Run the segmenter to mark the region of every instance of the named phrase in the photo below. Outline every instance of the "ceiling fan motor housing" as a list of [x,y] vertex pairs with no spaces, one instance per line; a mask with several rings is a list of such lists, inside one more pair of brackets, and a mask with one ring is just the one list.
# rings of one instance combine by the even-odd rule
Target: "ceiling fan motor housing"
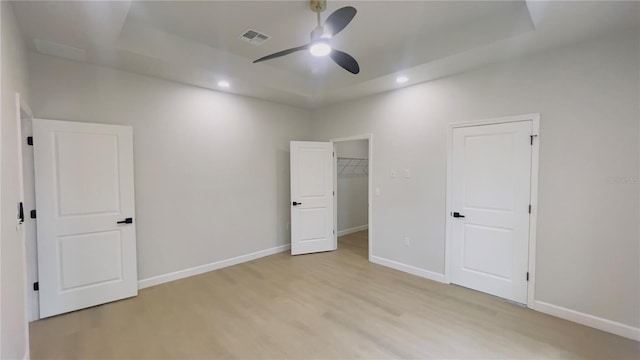
[[326,34],[323,26],[317,26],[311,33],[311,43],[315,42],[319,40],[327,41],[331,38],[330,34]]

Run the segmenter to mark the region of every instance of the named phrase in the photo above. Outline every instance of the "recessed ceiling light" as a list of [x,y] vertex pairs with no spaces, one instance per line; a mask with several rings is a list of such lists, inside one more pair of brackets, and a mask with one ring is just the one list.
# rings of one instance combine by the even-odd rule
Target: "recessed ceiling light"
[[396,82],[400,84],[407,82],[409,80],[408,77],[402,76],[396,78]]
[[230,87],[230,83],[227,81],[221,80],[223,81],[218,81],[217,85],[220,87],[225,88],[226,88]]

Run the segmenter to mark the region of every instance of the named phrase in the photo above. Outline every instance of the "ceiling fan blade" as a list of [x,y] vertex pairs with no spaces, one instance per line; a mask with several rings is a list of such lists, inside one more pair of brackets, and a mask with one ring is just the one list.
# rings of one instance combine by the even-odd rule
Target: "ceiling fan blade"
[[329,56],[334,60],[334,62],[346,70],[354,74],[358,74],[360,70],[359,66],[357,62],[353,57],[346,53],[335,49],[333,49]]
[[299,51],[303,50],[308,49],[310,45],[308,44],[306,45],[305,45],[289,49],[278,52],[265,56],[254,61],[252,63],[256,63],[276,58],[290,54]]
[[357,11],[354,7],[349,6],[343,7],[335,11],[329,15],[325,22],[325,28],[327,32],[333,36],[337,34],[345,28],[349,24],[356,14]]

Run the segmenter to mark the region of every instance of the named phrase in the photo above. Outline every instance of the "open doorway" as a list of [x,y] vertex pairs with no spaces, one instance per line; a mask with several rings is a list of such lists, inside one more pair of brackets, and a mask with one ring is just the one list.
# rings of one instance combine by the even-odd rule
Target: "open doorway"
[[335,162],[335,180],[334,187],[336,191],[334,204],[335,210],[338,249],[350,251],[357,255],[368,259],[370,254],[370,238],[369,234],[370,224],[370,168],[370,135],[332,140],[334,144]]

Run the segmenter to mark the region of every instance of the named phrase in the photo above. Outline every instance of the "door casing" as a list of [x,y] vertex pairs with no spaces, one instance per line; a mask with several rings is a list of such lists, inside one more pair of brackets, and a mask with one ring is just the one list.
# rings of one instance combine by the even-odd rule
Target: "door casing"
[[[16,151],[18,171],[18,201],[24,205],[25,201],[25,194],[23,172],[23,153],[22,149],[23,143],[26,139],[22,131],[22,118],[32,118],[32,111],[28,105],[24,103],[19,92],[15,92],[15,102],[16,116],[15,121],[16,128],[17,146]],[[26,230],[28,218],[28,209],[23,207],[25,218],[24,223],[17,224],[18,238],[21,243],[22,249],[22,271],[24,275],[24,285],[23,289],[24,293],[25,308],[24,319],[26,323],[24,336],[26,347],[24,351],[24,358],[30,358],[29,339],[29,325],[30,313],[32,306],[28,283],[28,260],[26,246]]]
[[445,267],[445,283],[451,284],[451,272],[452,242],[451,233],[452,219],[449,215],[452,210],[453,188],[452,184],[453,176],[453,143],[452,139],[453,135],[453,130],[457,128],[486,125],[528,121],[532,121],[532,133],[534,136],[531,151],[531,180],[530,203],[532,208],[529,220],[529,235],[528,268],[529,278],[527,288],[527,307],[533,307],[535,296],[535,273],[537,216],[539,160],[539,133],[540,113],[527,114],[482,120],[478,121],[455,123],[449,125],[447,140],[447,175],[446,206]]

